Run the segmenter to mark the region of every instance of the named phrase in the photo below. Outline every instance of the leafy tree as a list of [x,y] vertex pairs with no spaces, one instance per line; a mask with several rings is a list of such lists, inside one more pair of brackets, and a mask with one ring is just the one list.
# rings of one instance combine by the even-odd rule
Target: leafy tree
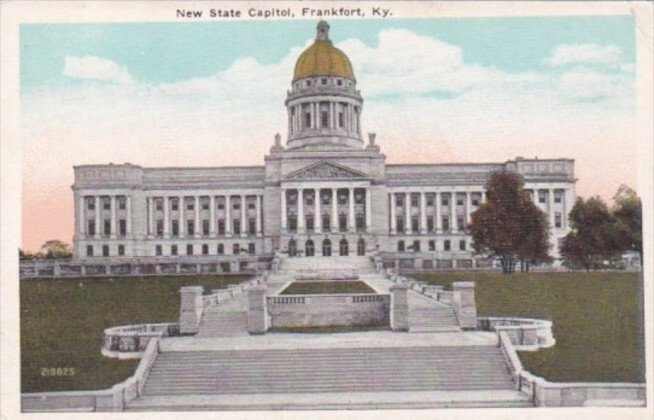
[[585,201],[580,196],[569,213],[570,226],[572,230],[564,239],[561,249],[562,256],[572,265],[581,265],[588,271],[602,267],[605,261],[613,259],[623,251],[624,247],[620,239],[621,235],[619,227],[603,200],[599,197],[592,197]]
[[642,204],[641,200],[632,189],[622,186],[614,198],[614,205],[612,211],[618,225],[619,238],[620,244],[625,250],[632,250],[638,252],[642,268],[643,260],[642,255],[643,251],[642,234]]
[[41,250],[45,258],[50,259],[59,259],[68,258],[72,257],[72,253],[68,244],[62,241],[58,240],[49,240],[42,245]]
[[495,255],[499,257],[502,264],[503,272],[508,273],[514,272],[516,259],[527,261],[548,259],[549,241],[549,228],[546,215],[537,207],[524,189],[524,178],[519,174],[506,170],[492,173],[486,185],[487,195],[487,201],[481,204],[476,211],[471,214],[472,221],[470,227],[476,251]]

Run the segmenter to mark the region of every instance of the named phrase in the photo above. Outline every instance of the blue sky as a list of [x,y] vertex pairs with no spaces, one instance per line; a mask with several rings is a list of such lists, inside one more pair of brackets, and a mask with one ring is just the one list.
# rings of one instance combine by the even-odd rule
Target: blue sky
[[[302,46],[313,35],[315,20],[292,20],[288,21],[245,21],[185,23],[73,24],[21,25],[21,76],[22,88],[30,89],[45,84],[54,85],[71,81],[62,75],[66,56],[99,56],[124,65],[135,78],[146,83],[174,82],[190,78],[207,76],[226,69],[238,58],[251,57],[264,64],[275,63],[287,54],[290,46]],[[519,72],[535,70],[556,72],[563,69],[543,66],[543,60],[557,44],[585,44],[614,45],[622,50],[624,62],[635,63],[634,25],[632,16],[620,16],[568,17],[432,19],[388,20],[331,21],[331,37],[334,42],[355,38],[370,46],[376,46],[380,29],[402,28],[461,47],[467,62],[497,67],[507,72]]]

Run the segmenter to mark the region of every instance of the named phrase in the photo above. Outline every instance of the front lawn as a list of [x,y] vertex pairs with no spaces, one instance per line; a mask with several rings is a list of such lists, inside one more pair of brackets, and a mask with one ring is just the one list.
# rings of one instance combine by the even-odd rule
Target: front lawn
[[454,280],[474,280],[476,285],[475,294],[479,316],[513,316],[549,319],[553,321],[553,330],[556,346],[534,352],[520,352],[519,355],[526,369],[551,381],[645,382],[643,355],[639,349],[642,339],[638,329],[643,317],[638,310],[638,273],[616,272],[516,273],[512,275],[492,272],[464,272],[454,273],[433,272],[415,275],[418,279],[448,287]]

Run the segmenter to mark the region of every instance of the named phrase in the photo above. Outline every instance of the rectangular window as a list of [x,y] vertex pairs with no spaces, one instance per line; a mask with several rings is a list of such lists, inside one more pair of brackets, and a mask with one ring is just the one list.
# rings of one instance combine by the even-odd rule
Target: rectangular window
[[443,231],[448,231],[450,230],[449,221],[449,216],[443,216],[442,219],[442,227]]
[[402,207],[404,203],[404,195],[402,194],[395,194],[395,203],[397,207]]
[[347,231],[347,216],[344,214],[340,214],[339,217],[339,231],[343,232]]
[[88,236],[94,236],[96,231],[96,224],[94,219],[90,219],[92,220],[88,220]]
[[305,218],[305,222],[306,230],[311,231],[315,230],[314,229],[314,219],[313,215],[307,215]]
[[202,247],[202,254],[204,255],[208,255],[209,253],[209,248],[208,244],[203,244]]
[[461,251],[465,251],[466,249],[466,241],[464,240],[460,240],[459,245],[459,250]]
[[429,251],[435,251],[436,249],[435,241],[434,240],[430,240],[428,243],[428,247]]
[[343,128],[344,126],[344,115],[343,111],[339,111],[338,114],[338,128]]
[[180,236],[179,235],[179,221],[176,219],[175,219],[171,221],[172,225],[171,226],[171,236],[176,237]]
[[87,245],[86,250],[86,256],[88,257],[92,257],[94,254],[94,249],[92,245]]
[[539,203],[546,203],[547,195],[547,191],[539,191],[538,194],[538,199]]
[[414,233],[419,231],[419,217],[417,216],[412,216],[411,221],[411,229]]
[[364,231],[365,229],[365,218],[363,214],[357,214],[355,219],[356,226],[356,230],[359,231]]
[[562,226],[562,217],[561,213],[557,213],[559,212],[555,213],[555,227],[557,228],[561,228]]
[[323,110],[322,112],[321,110],[321,127],[326,128],[329,126],[329,115],[328,111]]
[[561,203],[562,201],[562,192],[560,191],[555,191],[554,194],[554,203]]
[[396,216],[396,227],[398,232],[401,232],[405,231],[404,224],[404,217],[402,216]]
[[177,245],[171,245],[171,255],[175,256],[178,255],[178,249]]
[[329,232],[331,229],[331,218],[329,214],[324,214],[322,217],[322,228],[323,232]]
[[194,199],[186,199],[186,206],[187,210],[194,210],[194,204],[195,206]]
[[458,195],[457,194],[456,203],[459,207],[460,206],[464,205],[465,197],[466,196]]
[[255,243],[249,243],[248,246],[248,253],[251,254],[255,254],[256,249],[255,248]]
[[449,206],[449,201],[450,197],[449,194],[442,194],[441,197],[441,205],[444,206]]
[[234,219],[233,222],[233,228],[234,234],[240,234],[241,232],[241,226],[240,219]]
[[403,240],[399,241],[398,242],[398,252],[404,252],[405,250],[405,244]]
[[233,255],[239,255],[240,253],[240,246],[238,243],[234,243],[233,246],[232,252],[233,250]]
[[444,243],[444,251],[450,251],[451,246],[450,244],[450,240],[445,240]]
[[157,199],[155,199],[155,207],[157,211],[163,211],[163,199],[159,198]]
[[288,215],[287,220],[288,229],[293,232],[297,230],[297,216],[293,215]]
[[105,219],[104,222],[104,227],[103,231],[104,235],[110,235],[111,231],[111,223],[110,219]]
[[201,200],[202,206],[202,210],[209,210],[210,208],[210,203],[208,199],[203,199]]
[[176,198],[172,198],[171,200],[170,198],[171,206],[171,210],[174,211],[178,211],[179,209],[179,200]]
[[466,230],[466,225],[465,220],[463,216],[458,216],[457,219],[457,223],[458,229],[459,231],[463,231]]
[[162,245],[156,245],[155,248],[155,255],[157,256],[161,256],[162,254]]
[[103,197],[103,209],[106,210],[111,210],[111,201],[110,197]]
[[248,205],[248,209],[253,210],[257,209],[256,208],[256,203],[254,202],[249,202]]
[[87,209],[90,210],[95,210],[95,199],[94,197],[90,197],[88,198],[87,199]]
[[102,252],[104,257],[106,257],[110,256],[109,247],[108,245],[103,245],[102,248]]
[[434,230],[434,223],[433,216],[429,215],[428,215],[426,220],[427,224],[427,231],[429,232],[433,232]]
[[195,225],[194,220],[187,220],[187,231],[188,235],[194,235],[195,233]]
[[208,219],[203,219],[202,222],[202,235],[205,236],[209,236],[210,232],[210,224]]
[[125,254],[125,249],[124,245],[118,245],[118,255],[120,256],[124,256]]
[[434,200],[435,198],[433,194],[427,194],[426,197],[426,205],[431,207],[432,206],[434,205]]
[[472,206],[476,206],[475,207],[479,206],[480,201],[480,197],[477,195],[473,195],[471,198],[471,202]]
[[250,218],[248,221],[248,230],[250,235],[252,235],[256,234],[256,219],[254,218]]
[[218,234],[220,235],[224,235],[225,233],[225,220],[223,219],[219,219],[218,222]]
[[217,246],[217,254],[220,255],[224,255],[224,244],[220,243]]
[[122,210],[125,210],[126,208],[126,197],[124,196],[118,196],[118,208]]
[[419,205],[420,194],[411,194],[411,206],[414,207],[418,207]]
[[415,240],[412,245],[414,253],[415,252],[420,252],[420,242],[419,240]]
[[304,117],[304,128],[311,128],[312,124],[311,123],[311,113],[309,112],[305,112]]
[[186,254],[189,255],[193,255],[193,244],[187,244],[186,249]]
[[119,235],[122,236],[126,236],[126,219],[119,219]]
[[157,220],[156,223],[156,235],[159,236],[163,236],[164,228],[164,221],[162,220]]

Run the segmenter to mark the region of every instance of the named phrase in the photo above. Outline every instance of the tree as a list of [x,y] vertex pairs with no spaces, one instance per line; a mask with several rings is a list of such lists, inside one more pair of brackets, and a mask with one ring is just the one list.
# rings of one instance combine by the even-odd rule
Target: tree
[[474,241],[475,251],[497,255],[501,261],[504,274],[514,272],[516,259],[527,261],[548,259],[549,241],[549,228],[546,215],[537,207],[524,189],[524,180],[520,174],[506,170],[492,173],[486,185],[487,195],[487,201],[481,204],[476,211],[471,214],[470,230]]
[[72,253],[68,244],[62,241],[58,240],[50,240],[42,244],[41,251],[47,259],[59,259],[68,258],[72,257]]
[[618,225],[618,231],[620,244],[623,249],[638,252],[640,258],[641,268],[643,263],[642,222],[642,203],[635,191],[625,186],[621,186],[614,198],[614,205],[612,211]]
[[609,211],[606,205],[600,197],[592,197],[585,201],[580,196],[569,213],[570,226],[572,230],[563,240],[561,251],[562,256],[566,259],[569,264],[582,266],[588,271],[602,267],[605,261],[610,260],[621,254],[624,247],[620,240],[621,234],[615,218]]

